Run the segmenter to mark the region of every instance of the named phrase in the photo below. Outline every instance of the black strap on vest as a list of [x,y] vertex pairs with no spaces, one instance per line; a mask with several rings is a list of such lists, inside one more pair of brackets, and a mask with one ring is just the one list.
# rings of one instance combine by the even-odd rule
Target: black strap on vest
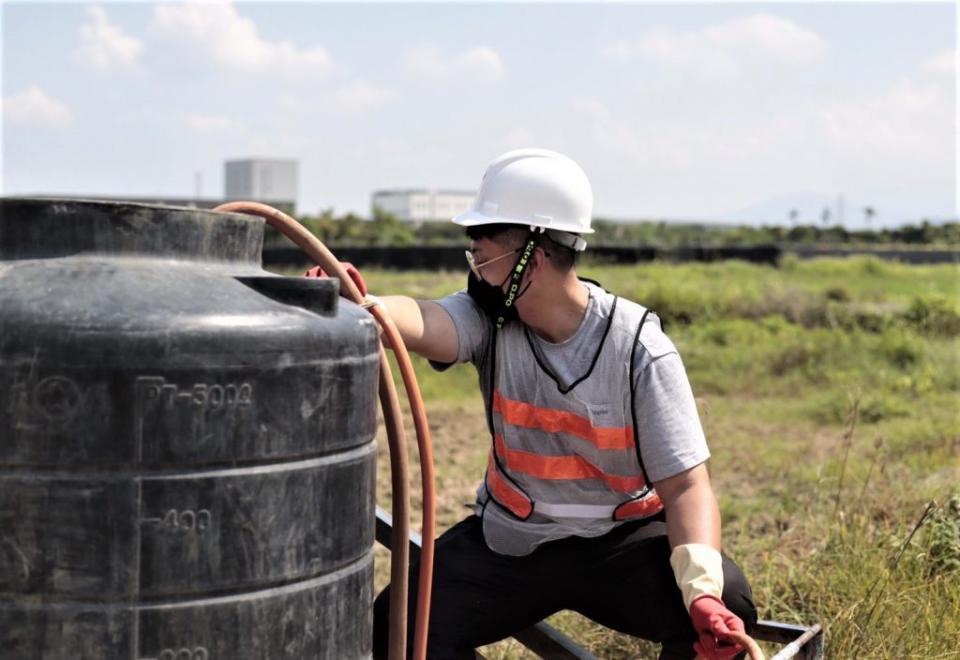
[[633,427],[633,435],[637,458],[645,481],[648,489],[652,488],[651,482],[645,468],[642,458],[639,440],[638,423],[636,413],[635,398],[636,394],[635,375],[635,364],[636,352],[639,342],[639,338],[647,318],[651,311],[650,309],[646,309],[642,317],[634,337],[631,354],[629,373],[630,400],[631,404],[630,408]]
[[[622,507],[648,496],[653,487],[645,468],[641,454],[635,404],[636,387],[635,382],[635,365],[636,349],[639,342],[639,338],[647,318],[652,310],[648,309],[644,313],[635,334],[631,352],[629,375],[631,416],[633,427],[633,437],[637,458],[645,483],[645,488],[639,495],[622,503],[615,508],[611,516],[612,520],[616,521],[617,512]],[[652,516],[643,520],[652,520]]]
[[487,481],[489,471],[485,472],[484,485],[488,499],[483,505],[481,516],[485,513],[487,503],[491,500],[512,517],[525,522],[533,513],[536,505],[534,501],[524,489],[506,472],[496,449],[495,433],[493,422],[492,406],[495,389],[496,353],[498,327],[494,327],[492,331],[490,357],[489,401],[485,404],[488,427],[491,437],[491,447],[494,460],[501,477],[508,481],[531,502],[531,509],[529,514],[524,517],[518,516],[508,507],[496,499]]

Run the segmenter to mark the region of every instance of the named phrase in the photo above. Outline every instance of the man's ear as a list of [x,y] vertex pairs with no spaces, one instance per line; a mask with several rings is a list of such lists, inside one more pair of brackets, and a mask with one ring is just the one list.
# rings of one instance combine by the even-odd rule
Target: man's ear
[[532,253],[525,272],[525,279],[530,280],[534,275],[539,273],[548,266],[547,261],[548,257],[542,247],[537,246]]

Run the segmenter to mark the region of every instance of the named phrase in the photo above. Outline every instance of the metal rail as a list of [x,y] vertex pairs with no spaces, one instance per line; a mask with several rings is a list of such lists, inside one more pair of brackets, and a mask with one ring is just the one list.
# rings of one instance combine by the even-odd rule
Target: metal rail
[[[819,624],[807,627],[778,622],[761,620],[752,632],[754,640],[783,644],[787,645],[770,660],[787,660],[791,658],[802,660],[823,660],[823,633]],[[598,660],[595,656],[568,637],[545,622],[543,621],[515,634],[514,638],[542,658],[561,660]],[[378,506],[376,510],[376,541],[389,549],[391,540],[392,516]],[[409,540],[411,559],[418,558],[422,541],[420,535],[411,531]],[[478,658],[484,657],[477,653]]]

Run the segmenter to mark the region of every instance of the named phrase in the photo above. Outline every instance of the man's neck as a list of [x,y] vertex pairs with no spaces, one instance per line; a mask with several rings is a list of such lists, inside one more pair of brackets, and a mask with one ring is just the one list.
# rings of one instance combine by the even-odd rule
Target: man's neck
[[576,333],[585,315],[589,299],[589,293],[586,287],[576,276],[572,269],[554,283],[543,282],[534,292],[533,288],[516,302],[520,319],[537,335],[548,342],[557,343],[567,340]]

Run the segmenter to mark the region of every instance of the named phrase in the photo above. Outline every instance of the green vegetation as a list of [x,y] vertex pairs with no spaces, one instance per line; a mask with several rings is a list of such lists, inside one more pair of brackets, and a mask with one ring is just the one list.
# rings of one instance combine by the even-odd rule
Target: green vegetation
[[[894,229],[862,230],[848,230],[841,226],[821,226],[811,225],[750,227],[702,224],[683,224],[652,221],[623,223],[600,220],[594,222],[595,234],[590,237],[591,245],[645,246],[665,249],[680,246],[724,247],[773,244],[796,246],[830,245],[837,246],[906,246],[955,247],[960,244],[960,222],[932,223],[926,220]],[[353,213],[338,217],[331,211],[326,211],[317,216],[304,216],[299,219],[328,246],[353,246],[458,245],[464,242],[462,228],[449,222],[427,222],[417,226],[400,221],[390,214],[377,210],[369,220]],[[275,232],[267,236],[268,243],[280,243],[283,239]]]
[[595,245],[646,245],[666,248],[683,245],[722,246],[744,246],[766,244],[799,245],[904,245],[915,246],[919,245],[954,246],[960,243],[960,222],[937,224],[924,220],[918,224],[889,229],[867,230],[849,230],[839,225],[829,226],[804,225],[786,226],[724,226],[696,224],[680,224],[660,222],[618,223],[598,221],[594,224],[596,230]]
[[[828,658],[955,658],[960,634],[960,270],[957,266],[906,266],[865,257],[841,260],[785,260],[779,269],[736,262],[713,264],[649,264],[630,267],[583,264],[581,274],[601,281],[608,289],[659,310],[687,366],[713,454],[711,470],[723,513],[725,550],[743,566],[752,583],[761,618],[825,626]],[[482,472],[488,443],[473,369],[463,365],[439,375],[418,359],[417,366],[435,437],[441,530],[462,517]],[[602,658],[655,657],[654,647],[603,629],[567,611],[551,620]],[[366,271],[371,290],[436,298],[462,287],[465,273],[400,273]],[[488,658],[532,658],[517,642],[507,641],[483,649]],[[384,454],[378,499],[388,506],[389,482]],[[380,552],[377,573],[381,585],[387,571],[386,552]]]

